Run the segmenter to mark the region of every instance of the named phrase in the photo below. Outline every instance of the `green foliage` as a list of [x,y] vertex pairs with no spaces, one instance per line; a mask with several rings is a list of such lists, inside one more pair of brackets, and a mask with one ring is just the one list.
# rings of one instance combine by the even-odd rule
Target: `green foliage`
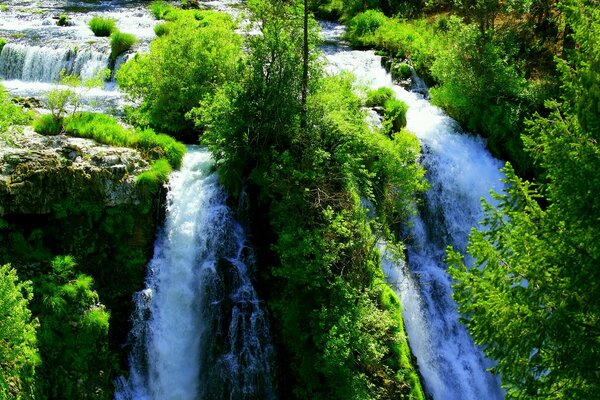
[[481,133],[488,137],[490,149],[496,154],[513,161],[521,173],[531,170],[530,162],[523,150],[523,145],[519,135],[523,128],[524,117],[537,108],[542,101],[538,98],[539,87],[534,83],[530,83],[525,79],[515,63],[511,63],[511,49],[506,47],[504,42],[487,40],[474,25],[463,25],[454,20],[448,33],[455,46],[450,47],[436,60],[431,71],[441,85],[430,91],[434,103],[442,107],[468,130]]
[[61,133],[62,129],[62,119],[56,119],[53,115],[49,114],[43,114],[33,121],[33,127],[34,131],[40,134],[45,135],[57,135]]
[[12,143],[11,134],[11,128],[18,125],[24,125],[30,122],[32,118],[32,113],[24,111],[22,108],[12,103],[9,96],[4,87],[0,84],[0,142],[8,143]]
[[[393,18],[385,17],[381,12],[369,11],[357,15],[349,21],[345,37],[354,47],[374,47],[384,51],[393,58],[402,60],[408,58],[418,74],[429,83],[433,83],[430,69],[438,54],[447,46],[445,33],[437,28],[435,22],[424,20],[403,21]],[[360,28],[364,19],[377,21],[375,29],[366,29]],[[369,12],[370,18],[364,17]]]
[[137,177],[137,184],[147,188],[150,193],[156,193],[160,188],[166,182],[168,177],[172,170],[172,168],[168,161],[164,159],[159,159],[154,162],[149,170],[144,172]]
[[405,127],[407,123],[406,114],[408,110],[408,106],[403,102],[399,100],[395,99],[387,99],[384,104],[384,119],[383,124],[385,129],[389,132],[399,132]]
[[106,18],[98,16],[93,16],[88,24],[89,28],[93,31],[94,35],[100,37],[107,37],[111,36],[111,34],[117,30],[116,25],[116,21],[111,18]]
[[475,260],[475,265],[467,269],[460,255],[450,250],[448,258],[455,284],[455,298],[475,340],[491,358],[497,360],[496,371],[501,374],[508,398],[558,399],[593,398],[600,390],[597,372],[600,368],[599,322],[600,318],[600,291],[598,266],[600,255],[598,214],[600,210],[598,169],[600,165],[599,129],[597,108],[597,85],[591,84],[600,71],[595,44],[600,36],[600,12],[576,2],[567,2],[567,19],[573,29],[577,46],[567,60],[559,63],[562,74],[562,100],[546,102],[551,111],[547,117],[536,116],[530,121],[524,139],[527,149],[543,171],[543,185],[535,186],[517,177],[510,165],[505,168],[508,186],[504,195],[495,195],[497,207],[486,204],[485,230],[471,232],[468,250]]
[[1,54],[2,50],[6,44],[7,43],[6,39],[2,38],[0,38],[0,52]]
[[393,89],[386,87],[382,87],[375,90],[370,90],[367,92],[367,96],[365,104],[368,107],[377,107],[375,106],[383,107],[387,100],[395,98],[395,94]]
[[164,1],[153,1],[150,5],[150,10],[155,19],[166,19],[170,13],[171,13],[175,10],[173,6]]
[[137,124],[150,127],[182,137],[191,133],[193,129],[193,123],[184,116],[206,95],[211,93],[224,82],[234,77],[237,72],[238,61],[242,57],[240,36],[233,32],[234,25],[231,17],[212,11],[181,11],[176,14],[178,19],[168,24],[170,33],[159,37],[150,44],[150,53],[137,55],[120,68],[117,74],[117,80],[121,89],[133,100],[142,104],[134,112],[133,119]]
[[39,315],[40,327],[38,334],[38,343],[43,364],[51,367],[39,369],[38,374],[42,393],[51,398],[107,399],[112,396],[110,381],[116,360],[113,354],[109,351],[108,344],[109,313],[99,301],[98,294],[92,289],[93,281],[91,277],[80,273],[73,259],[69,256],[55,258],[52,262],[52,272],[37,279],[35,287],[36,299],[33,310]]
[[32,319],[28,305],[32,298],[33,293],[30,281],[20,282],[15,270],[8,265],[0,266],[0,397],[4,398],[23,399],[33,398],[34,392],[35,367],[39,362],[35,332],[37,321]]
[[87,112],[83,112],[72,115],[65,119],[64,125],[64,129],[66,133],[71,135],[93,139],[100,143],[118,146],[130,147],[138,149],[144,153],[147,157],[155,159],[164,157],[172,167],[178,169],[181,165],[182,159],[186,151],[185,145],[176,141],[175,139],[167,135],[161,134],[156,134],[152,129],[137,130],[129,129],[124,127],[114,118],[110,116],[102,114]]
[[155,33],[158,37],[163,36],[169,34],[170,30],[169,27],[169,23],[160,23],[162,24],[158,24],[154,27],[154,31]]
[[66,26],[70,24],[70,22],[67,14],[61,14],[58,19],[57,24],[59,26]]
[[[404,131],[393,139],[369,130],[361,110],[361,101],[353,91],[353,80],[348,75],[324,78],[315,58],[310,60],[310,80],[306,129],[300,127],[302,59],[302,10],[280,2],[254,2],[249,4],[263,32],[248,39],[248,56],[239,81],[228,84],[203,101],[193,114],[206,129],[201,139],[213,152],[222,182],[236,195],[244,187],[261,232],[265,232],[266,265],[272,265],[263,287],[268,287],[267,304],[272,311],[275,335],[286,358],[285,376],[294,384],[282,389],[286,398],[311,399],[352,399],[423,398],[416,375],[410,364],[401,363],[401,352],[408,350],[396,309],[380,306],[381,292],[385,286],[375,245],[375,229],[387,230],[389,225],[411,214],[415,191],[424,189],[423,171],[416,162],[419,152],[418,140]],[[378,217],[369,222],[360,203],[360,197],[373,201]],[[403,377],[414,376],[412,390]]]
[[378,29],[387,22],[387,18],[381,11],[369,10],[357,15],[348,22],[347,27],[347,36],[350,40],[353,46],[369,46],[374,40],[374,36]]
[[114,60],[121,54],[125,52],[130,50],[138,41],[136,37],[132,34],[125,33],[118,31],[113,31],[110,36],[111,54],[111,59]]

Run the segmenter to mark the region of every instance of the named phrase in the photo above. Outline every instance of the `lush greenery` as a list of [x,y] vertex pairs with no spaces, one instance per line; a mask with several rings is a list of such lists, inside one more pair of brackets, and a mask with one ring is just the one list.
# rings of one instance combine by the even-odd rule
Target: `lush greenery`
[[129,147],[138,149],[151,159],[165,158],[172,168],[178,169],[181,165],[182,159],[186,151],[185,145],[177,141],[170,136],[162,134],[156,134],[152,129],[135,129],[125,128],[114,118],[103,114],[87,112],[80,112],[72,115],[65,119],[64,124],[64,129],[67,134],[80,137],[90,138],[100,143],[118,146]]
[[0,53],[1,53],[3,48],[6,44],[7,43],[6,39],[2,38],[0,38]]
[[189,141],[196,136],[193,122],[184,117],[205,95],[211,93],[224,82],[233,78],[237,72],[237,61],[241,56],[241,38],[233,32],[235,26],[230,16],[212,11],[179,11],[170,13],[173,19],[164,26],[165,33],[151,43],[150,52],[145,54],[138,54],[118,70],[117,78],[120,88],[141,105],[131,113],[130,120],[138,125],[151,127]]
[[90,29],[92,30],[95,36],[102,37],[106,37],[111,36],[111,34],[117,30],[116,26],[116,22],[114,19],[97,16],[93,16],[88,24]]
[[138,40],[133,34],[125,33],[118,31],[113,31],[110,36],[111,54],[111,59],[114,61],[121,54],[129,50],[136,44]]
[[[305,399],[425,398],[410,360],[402,324],[398,298],[385,284],[375,246],[381,234],[386,235],[393,224],[404,220],[411,211],[415,193],[424,189],[423,171],[417,164],[419,146],[415,137],[400,129],[385,134],[369,130],[349,76],[323,77],[313,51],[309,63],[309,87],[306,114],[307,122],[303,127],[302,80],[303,71],[301,9],[280,1],[266,2],[254,1],[249,3],[262,34],[247,37],[246,44],[248,51],[237,78],[205,98],[195,112],[198,125],[205,128],[202,140],[213,152],[222,182],[237,196],[243,188],[248,196],[252,229],[262,233],[255,241],[260,264],[265,267],[260,283],[267,304],[273,315],[272,323],[280,357],[280,373],[287,384],[281,388],[281,397]],[[371,201],[370,211],[361,205],[361,199]],[[372,220],[366,217],[371,211],[376,215]]]
[[25,111],[20,107],[12,103],[9,96],[4,87],[0,84],[0,143],[10,143],[12,140],[12,136],[15,132],[15,126],[25,125],[30,122],[32,117],[31,113]]
[[575,46],[565,54],[566,59],[557,61],[561,75],[561,96],[555,101],[547,101],[548,111],[529,120],[524,139],[527,150],[542,171],[539,184],[532,184],[516,176],[509,164],[505,170],[508,186],[505,194],[496,194],[496,206],[486,204],[486,229],[472,232],[468,250],[475,260],[475,266],[467,268],[459,254],[450,250],[448,259],[453,268],[451,272],[455,280],[455,297],[473,336],[489,356],[497,361],[496,371],[500,373],[509,398],[558,399],[594,398],[600,390],[598,375],[600,368],[599,296],[600,226],[598,219],[600,212],[600,180],[597,172],[600,167],[600,128],[598,83],[600,78],[600,58],[596,49],[600,34],[600,11],[586,2],[566,1],[563,5],[568,24],[572,27]]
[[32,319],[30,310],[28,306],[33,294],[30,281],[20,282],[15,270],[8,265],[0,266],[0,398],[31,398],[34,393],[35,368],[39,363],[36,335],[37,321]]
[[[511,161],[520,174],[531,176],[535,173],[531,160],[525,153],[520,134],[525,128],[525,120],[534,112],[544,112],[543,101],[556,93],[557,79],[552,60],[553,54],[558,54],[569,42],[558,29],[560,22],[555,16],[561,11],[550,4],[546,14],[538,15],[539,9],[525,4],[512,8],[492,2],[497,8],[493,13],[480,4],[467,6],[461,1],[454,11],[463,17],[440,15],[424,19],[405,21],[385,16],[382,11],[370,10],[357,14],[348,21],[347,38],[353,46],[379,48],[385,56],[398,61],[408,59],[421,77],[433,87],[430,92],[433,103],[442,107],[467,130],[484,135],[489,139],[490,150],[497,156]],[[453,8],[453,2],[443,6]],[[440,4],[429,11],[439,9]]]
[[52,270],[40,277],[36,283],[33,310],[39,317],[38,343],[43,362],[37,373],[41,392],[51,398],[106,399],[112,394],[110,384],[116,364],[116,360],[109,350],[108,341],[109,314],[99,301],[98,294],[94,291],[92,278],[79,272],[72,257],[56,257],[51,264]]

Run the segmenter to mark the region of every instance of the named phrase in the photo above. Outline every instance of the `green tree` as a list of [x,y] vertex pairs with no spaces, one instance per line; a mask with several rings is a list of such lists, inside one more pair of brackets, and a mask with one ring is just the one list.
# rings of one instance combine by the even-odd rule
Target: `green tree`
[[168,33],[151,42],[149,53],[137,55],[119,69],[117,79],[119,85],[131,99],[141,104],[133,118],[137,125],[148,125],[160,131],[170,133],[180,137],[190,133],[195,124],[184,116],[206,95],[213,92],[223,83],[233,78],[237,71],[238,61],[241,56],[241,37],[233,32],[234,24],[230,16],[211,11],[178,11],[173,21],[168,23]]
[[600,226],[598,217],[600,213],[600,179],[597,172],[600,168],[599,128],[597,82],[600,71],[600,60],[595,47],[600,37],[600,11],[578,2],[566,2],[566,12],[575,32],[574,37],[578,45],[566,61],[559,62],[563,78],[563,100],[546,103],[551,110],[548,117],[536,116],[529,124],[525,142],[528,150],[544,171],[540,185],[534,186],[518,178],[510,166],[505,169],[508,186],[504,195],[496,195],[497,207],[486,205],[485,230],[472,232],[467,250],[475,259],[475,266],[467,268],[459,255],[451,250],[448,258],[455,283],[455,298],[475,340],[491,358],[497,360],[496,371],[500,373],[509,398],[553,398],[557,399],[594,398],[600,391],[600,269]]
[[39,363],[39,357],[36,345],[35,330],[37,326],[37,321],[32,319],[31,312],[28,307],[28,303],[32,299],[33,293],[30,281],[20,282],[15,270],[8,265],[0,266],[0,398],[26,399],[33,398],[35,379],[35,368]]
[[115,364],[115,357],[109,352],[108,343],[109,313],[99,301],[98,294],[94,291],[92,278],[78,272],[74,260],[69,256],[55,258],[52,262],[52,272],[42,276],[36,281],[36,301],[34,310],[39,314],[40,328],[38,334],[38,343],[43,362],[38,375],[43,395],[50,399],[108,399],[113,395],[105,389],[111,387],[110,382]]

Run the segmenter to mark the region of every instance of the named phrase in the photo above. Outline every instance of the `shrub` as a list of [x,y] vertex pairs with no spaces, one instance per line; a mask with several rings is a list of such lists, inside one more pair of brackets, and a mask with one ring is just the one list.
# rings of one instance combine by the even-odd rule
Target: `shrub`
[[57,135],[61,133],[62,127],[62,118],[56,118],[51,114],[45,114],[36,119],[33,123],[33,127],[34,131],[40,134],[45,135]]
[[174,10],[174,7],[170,5],[164,1],[155,1],[150,4],[150,10],[155,19],[165,19],[166,16]]
[[112,33],[116,31],[116,23],[114,19],[109,18],[105,18],[97,16],[95,16],[89,21],[88,25],[93,32],[95,36],[102,37],[109,37]]
[[169,28],[169,24],[167,23],[160,23],[162,24],[157,24],[154,28],[154,30],[155,34],[159,37],[163,36],[169,33],[170,29]]
[[58,19],[57,24],[59,26],[65,26],[69,25],[70,22],[67,14],[61,14]]
[[131,47],[138,41],[134,35],[117,31],[115,31],[110,35],[111,53],[111,57],[114,61],[117,56],[131,49]]
[[395,64],[392,69],[392,78],[395,79],[400,79],[402,80],[410,78],[412,75],[412,71],[410,67],[407,63],[398,63],[400,64]]
[[[381,11],[369,10],[356,16],[349,21],[347,30],[348,34],[345,36],[350,39],[352,45],[357,46],[362,46],[369,45],[367,38],[374,35],[377,29],[385,23],[386,23],[387,18]],[[359,38],[361,40],[354,40]]]
[[395,132],[399,132],[407,125],[406,115],[408,107],[405,103],[399,100],[395,99],[388,99],[384,105],[384,125],[389,131],[390,127]]
[[6,44],[7,43],[5,39],[1,38],[0,39],[0,52],[1,54],[2,50]]
[[160,188],[166,181],[168,177],[172,170],[171,166],[167,160],[163,159],[155,160],[150,169],[141,174],[137,178],[137,184],[148,188],[149,192],[153,193],[157,192]]
[[385,102],[390,99],[393,99],[395,96],[393,89],[386,87],[382,87],[375,90],[369,90],[367,93],[367,98],[365,104],[368,107],[384,106]]

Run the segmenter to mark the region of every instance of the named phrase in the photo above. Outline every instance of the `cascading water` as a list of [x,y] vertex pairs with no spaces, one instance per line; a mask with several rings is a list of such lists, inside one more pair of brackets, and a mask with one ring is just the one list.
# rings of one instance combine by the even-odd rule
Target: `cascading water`
[[423,152],[422,161],[428,172],[426,177],[431,186],[424,199],[424,205],[412,222],[413,227],[407,233],[411,238],[408,244],[408,266],[394,261],[384,254],[382,266],[389,280],[394,286],[403,303],[403,314],[411,348],[416,358],[427,390],[435,400],[491,400],[504,398],[498,378],[485,371],[492,365],[482,354],[459,321],[456,305],[451,298],[451,279],[447,273],[444,261],[446,244],[465,251],[469,231],[482,219],[480,198],[489,198],[489,189],[501,191],[501,162],[490,155],[482,139],[463,134],[456,123],[439,109],[431,105],[423,96],[394,85],[390,76],[381,65],[381,58],[370,51],[354,51],[335,42],[342,31],[337,24],[323,24],[324,36],[331,44],[322,47],[333,73],[343,70],[354,72],[360,82],[374,88],[384,86],[392,88],[398,97],[409,105],[407,116],[407,128],[419,138]]
[[103,70],[109,67],[109,60],[110,50],[100,51],[89,48],[77,49],[70,49],[62,47],[54,48],[50,47],[28,46],[10,43],[5,45],[0,54],[0,79],[47,82],[59,82],[61,73],[77,75],[84,79],[95,77]]
[[[49,91],[57,88],[61,72],[80,76],[82,80],[99,76],[100,72],[110,67],[110,39],[106,37],[95,37],[88,25],[89,20],[96,15],[115,20],[119,31],[133,34],[138,40],[135,50],[140,51],[147,49],[149,41],[155,38],[153,28],[157,23],[148,10],[148,2],[140,0],[114,0],[98,2],[65,2],[49,0],[42,3],[30,0],[10,0],[3,2],[3,8],[0,12],[0,38],[5,38],[7,43],[0,52],[0,79],[11,95],[21,97],[35,97],[45,100]],[[124,100],[113,79],[102,87],[89,90],[82,88],[76,90],[85,109],[93,111],[110,112],[123,109]],[[69,23],[65,26],[57,26],[58,15],[67,14]],[[118,56],[113,69],[112,77],[125,58]]]
[[131,369],[128,381],[122,378],[117,383],[116,399],[153,399],[157,400],[232,399],[275,399],[272,363],[273,354],[266,318],[250,279],[254,263],[252,252],[246,245],[243,229],[233,220],[231,212],[225,204],[226,195],[219,186],[216,174],[211,172],[212,162],[208,151],[191,147],[185,157],[181,171],[173,173],[169,181],[168,204],[165,226],[156,241],[154,256],[148,267],[147,288],[135,295],[136,309],[131,337],[133,348],[130,358]]

